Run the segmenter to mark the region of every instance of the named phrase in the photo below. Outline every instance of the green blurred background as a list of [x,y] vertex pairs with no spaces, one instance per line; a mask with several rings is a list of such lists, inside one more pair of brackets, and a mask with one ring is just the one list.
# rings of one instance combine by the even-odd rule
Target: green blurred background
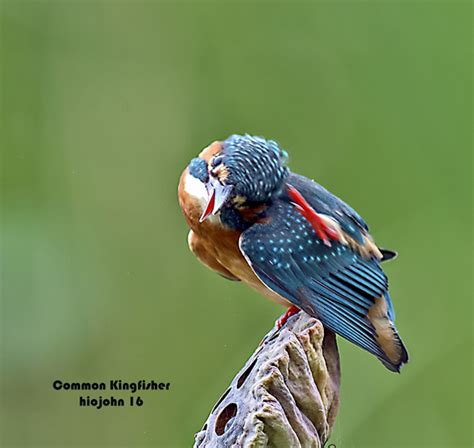
[[[472,445],[472,217],[471,213],[472,13],[470,1],[380,1],[244,3],[77,1],[3,1],[1,6],[2,206],[2,447],[189,447],[215,401],[283,310],[244,286],[224,280],[200,265],[187,249],[187,230],[176,199],[178,177],[190,159],[211,141],[246,131],[278,140],[290,153],[292,170],[314,178],[347,201],[365,217],[380,245],[399,250],[400,258],[386,266],[397,311],[397,323],[412,359],[399,376],[388,372],[374,357],[340,340],[343,379],[341,409],[331,441],[339,447],[464,447]],[[78,407],[78,393],[55,392],[50,385],[56,379],[81,381],[153,378],[172,382],[171,392],[145,392],[143,408],[96,409]]]

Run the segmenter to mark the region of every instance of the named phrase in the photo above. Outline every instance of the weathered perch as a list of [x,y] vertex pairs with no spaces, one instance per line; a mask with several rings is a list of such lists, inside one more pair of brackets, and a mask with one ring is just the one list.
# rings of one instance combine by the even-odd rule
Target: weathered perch
[[266,336],[215,406],[202,429],[195,437],[195,448],[265,447],[288,448],[322,447],[327,440],[334,424],[339,402],[339,386],[340,378],[339,359],[335,335],[326,329],[326,335],[321,322],[302,312],[290,318],[281,331],[274,327]]

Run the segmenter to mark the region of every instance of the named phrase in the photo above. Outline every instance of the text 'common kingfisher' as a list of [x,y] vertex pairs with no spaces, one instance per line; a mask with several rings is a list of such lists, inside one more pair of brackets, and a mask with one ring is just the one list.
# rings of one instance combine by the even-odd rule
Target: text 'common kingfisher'
[[291,172],[286,166],[287,154],[276,142],[258,137],[234,135],[222,142],[216,141],[203,150],[189,165],[182,174],[179,185],[179,201],[189,227],[188,243],[192,251],[202,263],[228,279],[243,281],[267,297],[289,308],[278,324],[282,326],[287,318],[301,309],[322,322],[324,326],[376,356],[388,369],[398,372],[401,366],[408,361],[408,355],[394,324],[394,311],[388,290],[388,282],[380,263],[395,256],[394,252],[378,248],[368,232],[368,227],[356,211],[314,181]]

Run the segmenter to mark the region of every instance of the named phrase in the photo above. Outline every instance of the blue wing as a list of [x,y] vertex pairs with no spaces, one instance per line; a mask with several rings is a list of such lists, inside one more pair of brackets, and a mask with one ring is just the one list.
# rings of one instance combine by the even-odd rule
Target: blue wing
[[364,233],[368,232],[368,226],[362,218],[354,209],[320,185],[314,181],[300,175],[291,172],[287,182],[295,187],[305,198],[312,207],[319,213],[323,213],[336,219],[346,233],[353,237],[356,241],[361,242]]
[[[256,274],[265,285],[290,301],[299,308],[320,319],[325,326],[378,357],[390,370],[399,371],[400,366],[408,360],[407,353],[395,329],[387,279],[380,267],[379,261],[374,258],[366,259],[342,243],[332,242],[331,247],[325,246],[311,226],[295,207],[284,199],[279,199],[268,208],[265,216],[260,223],[255,224],[241,234],[240,249]],[[361,218],[346,205],[340,209],[347,213],[354,213],[353,230],[363,233],[366,227]],[[329,214],[330,210],[319,207],[319,211]],[[310,201],[309,195],[300,189],[299,191]]]

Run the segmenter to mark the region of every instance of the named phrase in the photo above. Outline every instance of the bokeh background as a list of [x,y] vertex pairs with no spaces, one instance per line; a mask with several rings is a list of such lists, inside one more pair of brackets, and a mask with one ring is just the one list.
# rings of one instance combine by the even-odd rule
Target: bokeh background
[[[1,5],[2,227],[2,348],[1,447],[188,447],[216,401],[282,310],[242,285],[226,281],[201,266],[187,249],[187,230],[176,199],[178,177],[189,160],[211,141],[246,131],[278,140],[290,153],[292,170],[316,179],[355,207],[366,218],[379,245],[399,250],[399,258],[386,266],[397,311],[397,324],[412,357],[400,376],[389,372],[372,356],[341,340],[342,406],[331,441],[338,447],[466,447],[472,444],[472,171],[471,156],[472,88],[472,3],[455,1],[233,2],[3,1]],[[132,380],[153,378],[171,382],[171,391],[143,393],[144,407],[96,410],[78,407],[78,393],[53,391],[52,380],[96,381],[114,379]]]

